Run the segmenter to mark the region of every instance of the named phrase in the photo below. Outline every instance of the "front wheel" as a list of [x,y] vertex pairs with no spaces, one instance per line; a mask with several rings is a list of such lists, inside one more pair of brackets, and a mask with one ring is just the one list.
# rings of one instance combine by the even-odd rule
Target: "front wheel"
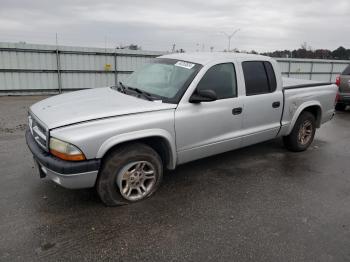
[[97,192],[104,204],[110,206],[123,205],[142,200],[151,196],[156,191],[160,184],[162,179],[163,169],[161,158],[153,148],[141,143],[133,143],[122,146],[109,154],[104,160],[96,185]]
[[305,111],[306,112],[301,113],[295,124],[291,133],[287,136],[283,137],[283,140],[285,147],[291,151],[298,152],[306,150],[310,145],[313,141],[316,129],[316,121],[314,115],[309,112]]

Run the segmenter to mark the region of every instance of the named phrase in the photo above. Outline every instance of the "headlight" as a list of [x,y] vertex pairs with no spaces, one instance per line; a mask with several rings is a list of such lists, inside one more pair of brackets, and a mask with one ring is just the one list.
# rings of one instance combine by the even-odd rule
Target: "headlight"
[[84,155],[77,147],[73,145],[55,138],[50,138],[50,141],[49,146],[51,154],[61,159],[71,161],[79,161],[84,160],[86,159]]

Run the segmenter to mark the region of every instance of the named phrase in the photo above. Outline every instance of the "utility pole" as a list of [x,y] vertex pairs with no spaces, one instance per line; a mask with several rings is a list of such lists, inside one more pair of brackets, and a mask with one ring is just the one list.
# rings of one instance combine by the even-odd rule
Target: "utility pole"
[[62,91],[62,84],[61,73],[61,69],[60,56],[58,44],[58,34],[56,31],[56,59],[57,71],[58,87],[58,92],[61,93]]
[[238,29],[234,31],[230,34],[226,34],[228,33],[221,31],[221,33],[223,33],[228,39],[228,51],[227,49],[228,53],[231,49],[231,40],[234,35],[239,31],[241,30],[239,29]]

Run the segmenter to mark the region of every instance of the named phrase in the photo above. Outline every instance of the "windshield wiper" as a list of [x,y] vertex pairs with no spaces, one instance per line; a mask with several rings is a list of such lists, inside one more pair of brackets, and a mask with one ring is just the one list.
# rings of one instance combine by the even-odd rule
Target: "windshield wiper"
[[146,98],[147,100],[152,101],[153,101],[153,99],[154,97],[150,94],[140,89],[132,87],[127,87],[127,89],[134,91]]
[[120,88],[118,88],[118,92],[119,91],[123,93],[126,94],[126,88],[122,82],[121,81],[119,82]]
[[119,84],[120,85],[117,90],[122,93],[127,94],[127,90],[130,90],[137,93],[145,98],[150,101],[153,101],[155,97],[154,97],[150,94],[140,89],[132,87],[126,86],[120,81]]

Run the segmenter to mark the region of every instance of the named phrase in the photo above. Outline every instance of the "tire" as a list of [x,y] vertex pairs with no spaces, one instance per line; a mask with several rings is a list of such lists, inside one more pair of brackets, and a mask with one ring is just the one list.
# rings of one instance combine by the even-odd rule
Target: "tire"
[[102,167],[96,184],[96,189],[99,196],[103,203],[108,206],[113,206],[124,205],[143,200],[151,196],[158,188],[162,180],[163,174],[163,164],[161,158],[155,150],[145,144],[139,143],[132,143],[124,145],[108,154],[103,161]]
[[[310,145],[313,141],[316,129],[316,121],[314,115],[311,113],[306,111],[301,113],[294,126],[292,131],[288,136],[284,136],[283,139],[284,144],[287,149],[294,152],[298,152],[305,151]],[[306,137],[307,135],[308,139],[302,139]],[[307,126],[308,128],[302,129]],[[299,136],[300,133],[300,138]]]
[[335,107],[335,110],[340,111],[344,111],[346,107],[346,105],[341,103],[337,103]]

